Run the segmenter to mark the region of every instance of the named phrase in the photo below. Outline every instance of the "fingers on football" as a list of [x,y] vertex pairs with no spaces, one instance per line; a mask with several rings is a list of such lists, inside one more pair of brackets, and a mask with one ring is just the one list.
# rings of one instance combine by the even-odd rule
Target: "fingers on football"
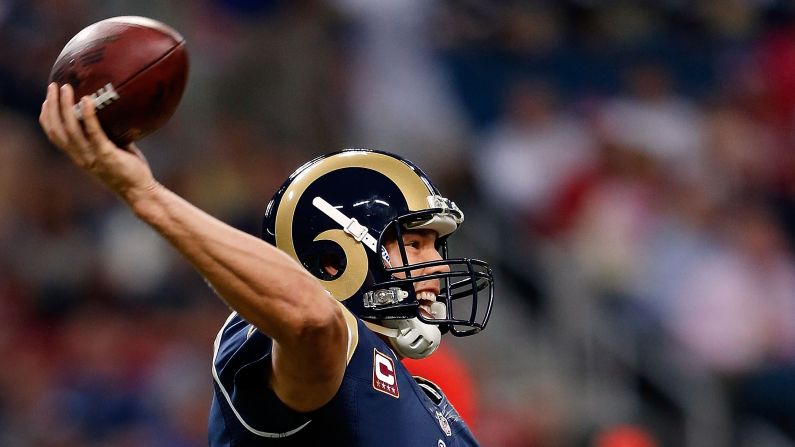
[[60,125],[64,130],[66,139],[60,147],[76,164],[82,168],[91,170],[96,163],[97,157],[95,150],[88,142],[78,121],[74,111],[74,91],[71,85],[66,84],[60,87],[60,102],[58,110],[58,121]]
[[89,142],[99,149],[106,149],[111,147],[110,143],[105,133],[102,129],[96,114],[95,106],[92,100],[88,97],[82,97],[81,104],[83,115],[83,121]]
[[61,122],[59,108],[60,100],[58,92],[58,88],[55,83],[51,83],[48,87],[47,96],[42,106],[42,110],[39,119],[41,126],[52,143],[61,148],[67,141],[66,133]]
[[85,147],[87,142],[74,111],[74,91],[70,85],[66,84],[61,87],[60,110],[60,117],[70,142],[81,148]]

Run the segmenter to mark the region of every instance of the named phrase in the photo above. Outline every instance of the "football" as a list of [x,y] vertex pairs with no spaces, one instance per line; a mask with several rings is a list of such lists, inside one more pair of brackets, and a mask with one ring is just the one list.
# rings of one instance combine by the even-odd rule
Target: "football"
[[[103,129],[114,143],[122,147],[147,135],[161,127],[171,118],[179,103],[186,84],[188,72],[188,56],[183,37],[174,29],[158,21],[149,18],[134,16],[123,16],[102,20],[83,29],[69,41],[58,56],[50,74],[50,81],[62,85],[68,83],[75,89],[75,102],[84,96],[91,96],[97,109],[97,115]],[[79,119],[83,117],[78,103],[74,110]]]

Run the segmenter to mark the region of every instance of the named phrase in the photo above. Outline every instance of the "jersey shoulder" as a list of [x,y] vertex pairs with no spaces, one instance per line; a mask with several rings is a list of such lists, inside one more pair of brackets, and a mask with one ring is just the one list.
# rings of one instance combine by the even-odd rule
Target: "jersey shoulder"
[[210,418],[210,435],[224,433],[228,437],[230,431],[244,431],[248,434],[266,438],[279,438],[287,436],[300,430],[309,422],[308,417],[291,410],[282,403],[268,385],[267,380],[271,363],[272,339],[241,318],[237,313],[231,313],[215,339],[212,371],[215,392]]

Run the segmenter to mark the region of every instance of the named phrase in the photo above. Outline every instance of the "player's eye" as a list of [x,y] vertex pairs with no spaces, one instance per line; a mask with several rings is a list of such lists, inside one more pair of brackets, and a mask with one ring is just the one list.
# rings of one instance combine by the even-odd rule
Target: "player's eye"
[[408,240],[404,240],[404,245],[405,247],[409,247],[415,249],[419,249],[421,244],[419,240],[413,239],[406,239]]

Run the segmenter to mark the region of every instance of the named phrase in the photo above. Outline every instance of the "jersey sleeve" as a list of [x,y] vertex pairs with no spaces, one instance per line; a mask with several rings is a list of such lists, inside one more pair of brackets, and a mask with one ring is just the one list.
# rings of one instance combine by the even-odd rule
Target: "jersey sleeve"
[[[299,413],[284,405],[269,386],[267,380],[272,359],[273,340],[233,312],[219,332],[215,341],[212,370],[217,401],[227,424],[239,424],[249,432],[260,437],[277,438],[289,436],[296,433],[311,422],[311,413]],[[346,363],[349,362],[358,344],[358,321],[340,302],[348,329],[347,342]]]
[[311,422],[310,415],[294,411],[283,404],[269,387],[267,381],[272,351],[272,339],[258,330],[233,312],[219,332],[214,345],[214,354],[212,367],[216,396],[227,424],[239,424],[252,434],[266,438],[279,438],[289,436],[299,431]]

